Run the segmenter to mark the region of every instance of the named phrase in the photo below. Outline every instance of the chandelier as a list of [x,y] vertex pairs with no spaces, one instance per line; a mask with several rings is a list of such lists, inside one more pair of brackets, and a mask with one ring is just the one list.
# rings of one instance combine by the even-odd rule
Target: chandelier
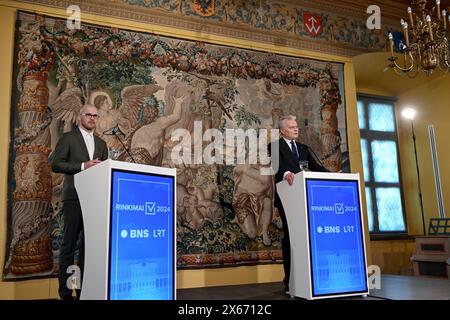
[[447,24],[450,26],[450,14],[440,8],[440,0],[436,0],[436,5],[429,14],[426,8],[427,0],[412,0],[410,4],[419,10],[413,13],[412,7],[408,7],[407,12],[409,16],[409,23],[401,18],[401,24],[405,43],[400,43],[399,49],[403,54],[402,61],[397,62],[398,57],[394,56],[394,42],[392,33],[388,34],[390,48],[389,67],[393,68],[397,74],[405,74],[411,78],[416,77],[420,70],[429,75],[438,67],[445,72],[450,72],[450,56],[448,39],[447,34],[448,33]]

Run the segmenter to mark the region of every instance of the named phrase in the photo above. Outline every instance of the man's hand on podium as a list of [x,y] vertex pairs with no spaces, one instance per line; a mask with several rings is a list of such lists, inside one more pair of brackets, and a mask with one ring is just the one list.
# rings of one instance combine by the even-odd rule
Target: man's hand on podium
[[96,158],[97,159],[90,160],[86,162],[84,162],[84,168],[85,170],[93,166],[102,162],[103,161],[101,161]]
[[295,173],[290,172],[286,174],[284,178],[288,183],[291,187],[293,184],[295,175],[293,174]]

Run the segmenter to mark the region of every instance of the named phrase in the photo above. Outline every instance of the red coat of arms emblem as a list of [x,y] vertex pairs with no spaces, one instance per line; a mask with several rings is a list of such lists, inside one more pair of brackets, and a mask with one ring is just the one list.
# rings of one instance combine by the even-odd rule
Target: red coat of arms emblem
[[315,36],[319,35],[323,32],[323,28],[322,17],[318,15],[314,15],[309,13],[305,13],[303,17],[304,18],[304,22],[305,30],[313,36]]

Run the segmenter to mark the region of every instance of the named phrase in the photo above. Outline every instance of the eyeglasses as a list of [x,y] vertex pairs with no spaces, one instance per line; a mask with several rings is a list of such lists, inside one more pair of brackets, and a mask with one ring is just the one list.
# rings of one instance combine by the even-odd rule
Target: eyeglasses
[[86,113],[81,114],[84,115],[86,117],[96,120],[100,117],[99,116],[98,114]]

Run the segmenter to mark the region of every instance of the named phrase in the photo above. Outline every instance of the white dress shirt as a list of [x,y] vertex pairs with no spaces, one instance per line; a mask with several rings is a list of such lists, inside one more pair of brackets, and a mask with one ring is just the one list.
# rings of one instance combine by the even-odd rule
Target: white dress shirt
[[[82,135],[88,151],[90,161],[91,160],[92,160],[94,155],[95,147],[95,143],[94,139],[93,132],[89,132],[85,130],[80,126],[79,128]],[[82,163],[81,168],[82,172],[84,169],[84,163]]]

